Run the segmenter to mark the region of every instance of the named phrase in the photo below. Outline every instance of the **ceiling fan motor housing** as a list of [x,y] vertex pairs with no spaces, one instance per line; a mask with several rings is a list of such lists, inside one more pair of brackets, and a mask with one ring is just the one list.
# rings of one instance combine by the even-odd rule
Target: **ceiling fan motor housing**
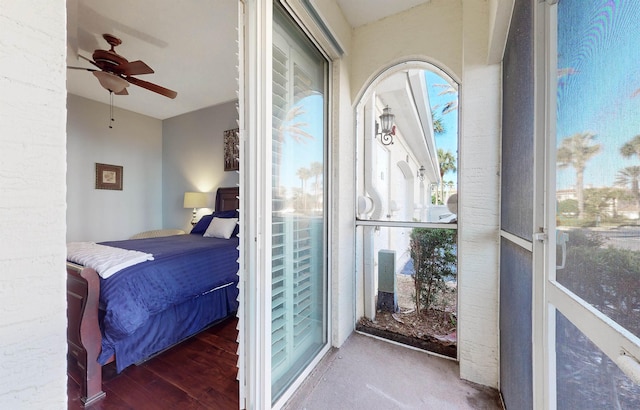
[[118,70],[119,66],[127,64],[128,60],[116,53],[114,47],[119,45],[123,42],[118,38],[110,34],[103,34],[103,37],[111,47],[110,50],[95,50],[92,56],[94,61],[98,67],[102,70],[118,74],[123,74],[124,70]]
[[92,56],[96,64],[100,69],[118,74],[122,74],[124,70],[118,70],[118,67],[127,63],[129,61],[123,57],[112,51],[100,50],[95,50]]

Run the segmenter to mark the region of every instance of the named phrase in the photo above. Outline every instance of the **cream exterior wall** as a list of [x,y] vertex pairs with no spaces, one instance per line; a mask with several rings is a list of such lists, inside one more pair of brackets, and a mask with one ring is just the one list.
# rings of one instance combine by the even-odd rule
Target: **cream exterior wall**
[[334,61],[330,75],[333,85],[331,92],[331,108],[332,126],[330,138],[330,170],[331,194],[330,201],[331,223],[330,255],[331,305],[330,311],[332,326],[331,345],[339,348],[353,331],[355,314],[354,309],[355,278],[354,271],[354,235],[353,222],[355,218],[355,199],[351,192],[344,189],[355,181],[354,167],[355,149],[353,142],[353,115],[350,91],[350,61],[352,38],[351,28],[339,8],[333,0],[315,0],[313,2],[320,16],[329,27],[344,52],[343,58]]
[[458,343],[461,378],[492,387],[498,387],[499,375],[499,330],[498,326],[499,296],[499,234],[500,150],[501,68],[500,64],[487,65],[489,26],[489,10],[484,0],[463,0],[463,35],[464,57],[460,114],[461,118],[459,156],[460,193],[459,198],[459,267]]
[[65,237],[66,231],[65,206],[66,139],[65,134],[66,110],[66,69],[65,0],[53,0],[32,2],[0,0],[0,236],[0,402],[0,409],[66,409],[66,346]]
[[357,28],[353,31],[351,77],[351,94],[354,101],[364,89],[382,69],[390,66],[394,63],[414,58],[428,61],[441,68],[459,82],[462,72],[462,8],[460,0],[431,0],[431,1],[403,12]]
[[332,218],[331,249],[332,309],[332,345],[338,347],[342,345],[353,331],[355,314],[354,308],[355,278],[355,253],[354,249],[355,239],[354,225],[355,215],[355,198],[351,191],[344,188],[351,186],[355,180],[354,168],[355,148],[353,142],[353,118],[349,88],[349,71],[346,59],[337,64],[335,76],[338,81],[337,89],[340,93],[334,100],[340,105],[336,108],[339,114],[334,132],[331,139],[331,206],[330,210]]

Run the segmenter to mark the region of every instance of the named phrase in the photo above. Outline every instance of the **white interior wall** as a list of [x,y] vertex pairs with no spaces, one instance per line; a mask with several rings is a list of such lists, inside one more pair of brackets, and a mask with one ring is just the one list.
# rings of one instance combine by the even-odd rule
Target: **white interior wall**
[[[68,95],[68,139],[67,143],[68,163],[67,182],[68,218],[67,241],[97,241],[125,239],[135,233],[153,229],[170,228],[190,230],[191,209],[182,208],[183,195],[185,191],[211,192],[211,208],[213,208],[215,189],[220,186],[237,186],[238,172],[225,172],[223,166],[223,131],[237,127],[237,110],[235,102],[229,102],[162,121],[125,110],[115,108],[113,128],[109,129],[109,106],[104,104],[73,95]],[[95,162],[123,166],[123,191],[95,190]],[[199,216],[211,211],[208,207],[198,211]]]
[[[98,241],[126,239],[137,232],[162,228],[162,121],[125,110],[114,108],[113,128],[109,128],[109,105],[69,94],[67,101],[68,109],[67,134],[67,241]],[[95,162],[123,166],[123,190],[95,190]],[[108,102],[108,92],[104,97]]]
[[182,229],[188,232],[191,228],[192,209],[183,208],[183,193],[189,191],[210,193],[210,207],[198,210],[198,217],[211,212],[214,206],[215,192],[218,187],[236,187],[239,180],[237,171],[224,171],[224,131],[237,128],[238,113],[236,100],[164,120],[162,126],[163,143],[162,156],[162,179],[163,227]]
[[65,53],[66,46],[65,25],[65,0],[38,2],[36,11],[32,2],[0,1],[0,89],[0,230],[1,234],[0,263],[0,409],[66,409],[66,324],[65,223],[66,92]]

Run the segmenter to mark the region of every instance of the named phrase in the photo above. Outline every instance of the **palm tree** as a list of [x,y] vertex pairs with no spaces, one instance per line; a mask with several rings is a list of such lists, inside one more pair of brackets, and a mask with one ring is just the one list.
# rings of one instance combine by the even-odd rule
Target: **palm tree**
[[447,95],[455,95],[455,98],[447,102],[441,111],[442,115],[447,114],[458,109],[458,91],[454,87],[449,84],[433,84],[433,88],[440,88],[443,90],[438,93],[438,96]]
[[318,162],[312,162],[309,169],[311,176],[315,176],[314,193],[316,201],[316,205],[317,207],[319,201],[318,194],[319,186],[318,181],[318,177],[322,175],[324,171],[324,167],[322,163]]
[[301,194],[303,198],[304,210],[306,211],[307,206],[306,205],[306,180],[310,178],[312,176],[311,171],[307,168],[302,167],[297,170],[296,174],[301,180]]
[[439,135],[443,134],[445,131],[444,125],[441,117],[439,116],[436,117],[435,108],[436,107],[432,108],[432,118],[433,130],[434,134]]
[[640,158],[640,135],[637,135],[629,141],[624,144],[620,149],[621,154],[626,158],[631,157],[635,155]]
[[557,160],[559,168],[566,168],[570,166],[574,168],[576,172],[576,195],[578,203],[578,219],[584,219],[584,171],[586,166],[586,162],[594,156],[600,151],[600,144],[591,144],[595,138],[594,134],[587,132],[577,133],[563,140],[557,151]]
[[445,184],[444,179],[444,175],[450,172],[454,172],[457,170],[456,163],[456,159],[451,151],[445,151],[439,147],[437,151],[441,181],[440,188],[441,186],[441,199],[444,204],[444,186]]
[[615,184],[621,186],[625,186],[625,187],[630,185],[633,198],[636,200],[636,205],[640,208],[640,189],[639,185],[640,177],[640,166],[629,166],[617,172]]
[[285,138],[288,137],[295,141],[304,143],[308,140],[313,140],[314,136],[305,131],[305,128],[308,128],[309,124],[298,120],[298,117],[306,113],[303,106],[292,106],[281,119],[277,128],[278,132],[278,141],[283,142],[287,139]]
[[628,196],[624,189],[605,187],[603,188],[591,188],[585,190],[585,213],[588,215],[592,215],[597,218],[599,216],[603,217],[611,216],[615,218],[617,217],[617,211],[618,201]]
[[[624,185],[631,184],[631,191],[633,196],[636,200],[636,205],[640,211],[640,200],[639,183],[640,167],[636,166],[629,166],[618,172],[616,182],[618,185],[620,181]],[[640,159],[640,135],[637,135],[624,144],[620,149],[621,154],[626,158],[629,158],[635,155]]]

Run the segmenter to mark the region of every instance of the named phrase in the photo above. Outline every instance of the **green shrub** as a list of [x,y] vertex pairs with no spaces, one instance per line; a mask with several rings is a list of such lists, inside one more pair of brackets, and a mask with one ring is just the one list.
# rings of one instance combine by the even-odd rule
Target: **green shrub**
[[447,278],[456,276],[456,230],[449,229],[413,228],[410,237],[410,254],[414,264],[414,281],[416,310],[419,314],[423,306],[427,310],[434,301],[437,294],[443,292],[446,286],[445,282]]
[[608,247],[604,247],[604,239],[601,235],[583,230],[576,229],[569,232],[569,241],[567,245],[566,268],[557,271],[557,280],[573,292],[636,335],[640,335],[640,273],[640,252],[631,250]]

